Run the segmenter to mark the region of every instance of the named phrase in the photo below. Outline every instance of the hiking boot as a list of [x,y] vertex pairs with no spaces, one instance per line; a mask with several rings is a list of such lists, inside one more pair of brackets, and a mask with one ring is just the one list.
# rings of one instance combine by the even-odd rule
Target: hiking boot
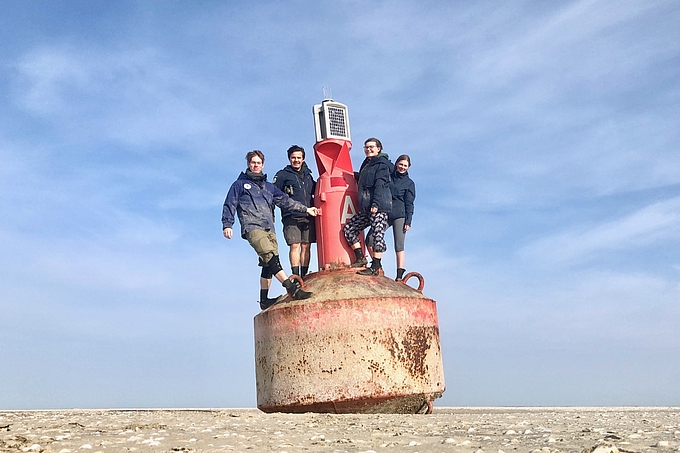
[[352,263],[351,263],[349,267],[352,268],[364,267],[366,266],[368,262],[366,258],[365,257],[363,258],[357,259]]
[[296,286],[296,288],[290,294],[293,299],[297,300],[301,300],[310,298],[312,296],[312,292],[306,291],[301,288],[302,287]]
[[374,276],[383,275],[382,268],[374,268],[371,267],[364,269],[357,272],[357,274],[362,275],[369,275]]
[[278,300],[278,298],[267,298],[259,302],[261,310],[264,310],[270,307],[275,304]]
[[287,292],[293,299],[298,300],[306,299],[312,296],[311,292],[303,290],[300,283],[296,279],[295,281],[289,280],[284,280],[283,285],[286,289]]

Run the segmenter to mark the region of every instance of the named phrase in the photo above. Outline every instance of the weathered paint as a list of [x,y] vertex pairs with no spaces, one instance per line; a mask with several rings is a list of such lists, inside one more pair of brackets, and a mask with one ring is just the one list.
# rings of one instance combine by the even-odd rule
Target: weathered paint
[[359,412],[414,413],[427,407],[428,403],[441,396],[445,388],[436,307],[436,303],[407,285],[379,276],[372,277],[356,275],[356,270],[346,269],[311,274],[304,281],[314,295],[305,301],[286,300],[255,316],[255,347],[258,408],[266,412]]

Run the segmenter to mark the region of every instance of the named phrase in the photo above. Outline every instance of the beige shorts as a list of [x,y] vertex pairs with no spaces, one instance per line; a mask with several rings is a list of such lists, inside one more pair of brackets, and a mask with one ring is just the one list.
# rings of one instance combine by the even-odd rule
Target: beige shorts
[[278,245],[275,233],[272,231],[268,231],[257,229],[246,233],[246,239],[256,252],[262,263],[268,263],[273,256],[278,256]]

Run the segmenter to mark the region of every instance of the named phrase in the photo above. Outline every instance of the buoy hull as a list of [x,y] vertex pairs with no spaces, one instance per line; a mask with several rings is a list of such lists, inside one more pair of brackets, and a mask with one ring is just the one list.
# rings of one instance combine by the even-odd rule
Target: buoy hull
[[290,301],[273,306],[255,316],[255,347],[258,408],[265,412],[401,413],[415,413],[431,407],[431,402],[442,395],[445,388],[436,307],[436,303],[410,287],[383,277],[360,276],[351,269],[311,274],[305,281],[314,296],[306,301]]

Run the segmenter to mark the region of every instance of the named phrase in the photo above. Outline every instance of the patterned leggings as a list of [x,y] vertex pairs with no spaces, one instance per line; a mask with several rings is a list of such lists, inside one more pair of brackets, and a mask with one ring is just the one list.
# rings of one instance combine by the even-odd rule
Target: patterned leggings
[[364,229],[370,225],[373,232],[373,251],[380,253],[386,251],[387,247],[384,239],[384,235],[388,225],[388,214],[385,212],[378,212],[373,214],[368,210],[362,210],[354,215],[346,223],[343,228],[343,233],[349,245],[358,242],[358,236]]

